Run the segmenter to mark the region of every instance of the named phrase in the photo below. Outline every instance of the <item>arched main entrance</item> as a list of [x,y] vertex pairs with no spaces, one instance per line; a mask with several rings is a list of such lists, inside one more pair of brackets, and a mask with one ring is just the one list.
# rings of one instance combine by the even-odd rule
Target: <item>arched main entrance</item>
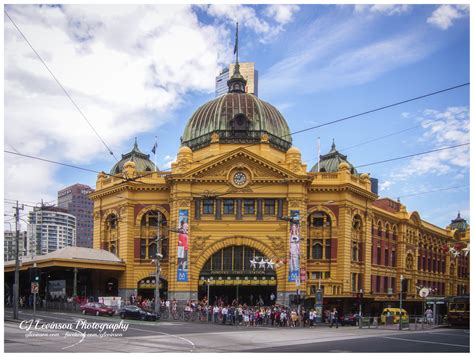
[[271,303],[270,297],[273,293],[276,296],[277,279],[276,268],[269,258],[256,249],[245,245],[232,245],[224,248],[218,251],[211,256],[204,265],[199,276],[199,299],[203,298],[209,294],[211,305],[218,299],[222,299],[226,304],[230,304],[237,299],[239,303],[256,304],[263,304],[267,305]]
[[[137,288],[137,295],[144,299],[153,299],[155,296],[156,280],[155,276],[149,276],[138,281]],[[168,284],[166,280],[160,277],[160,283],[159,287],[160,291],[160,298],[164,298],[167,299],[168,291]]]

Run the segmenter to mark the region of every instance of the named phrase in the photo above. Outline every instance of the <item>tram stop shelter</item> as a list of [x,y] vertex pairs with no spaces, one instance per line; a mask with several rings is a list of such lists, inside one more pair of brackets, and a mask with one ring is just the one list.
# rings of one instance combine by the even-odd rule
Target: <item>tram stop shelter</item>
[[[114,296],[118,296],[118,279],[125,270],[125,262],[112,253],[101,249],[95,249],[79,247],[68,247],[46,254],[33,257],[21,257],[20,264],[20,278],[19,295],[27,297],[31,294],[31,282],[39,281],[39,298],[49,301],[75,296],[87,297]],[[4,276],[5,300],[9,295],[12,299],[15,269],[15,261],[7,261],[4,265]]]

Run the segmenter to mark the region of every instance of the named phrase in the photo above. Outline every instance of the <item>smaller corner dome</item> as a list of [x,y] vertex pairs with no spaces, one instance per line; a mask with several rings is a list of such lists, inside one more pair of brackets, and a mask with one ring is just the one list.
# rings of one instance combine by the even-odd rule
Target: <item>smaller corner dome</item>
[[291,147],[290,147],[286,153],[287,154],[296,154],[301,155],[301,153],[299,149],[293,146]]
[[184,145],[179,148],[179,153],[182,154],[192,154],[192,149],[187,146]]
[[460,232],[465,232],[469,226],[467,222],[464,218],[461,218],[460,212],[458,212],[458,216],[453,220],[452,220],[450,225],[449,226],[450,229],[453,230],[457,230]]
[[[319,172],[336,172],[339,170],[339,166],[343,163],[348,166],[348,168],[353,175],[358,175],[358,173],[354,166],[347,160],[347,156],[342,154],[337,151],[336,146],[334,140],[332,144],[331,149],[328,153],[324,155],[320,155],[319,168]],[[318,173],[318,164],[316,164],[311,168],[310,172],[314,173]]]
[[136,137],[135,142],[133,147],[131,151],[125,154],[122,154],[122,159],[115,164],[111,169],[110,174],[113,175],[120,174],[123,170],[125,164],[131,161],[135,166],[136,171],[139,172],[150,171],[154,171],[155,165],[150,159],[150,155],[144,153],[139,150]]

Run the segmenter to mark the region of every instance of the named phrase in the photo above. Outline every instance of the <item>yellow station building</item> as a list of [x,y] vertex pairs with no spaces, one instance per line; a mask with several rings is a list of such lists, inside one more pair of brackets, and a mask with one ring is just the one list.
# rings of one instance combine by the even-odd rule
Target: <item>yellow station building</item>
[[140,151],[137,144],[108,173],[99,173],[95,192],[89,195],[94,201],[94,248],[112,252],[125,263],[125,271],[101,274],[99,286],[116,281],[118,294],[127,299],[131,294],[153,297],[155,282],[156,235],[159,230],[161,259],[160,287],[162,295],[182,301],[210,296],[226,296],[230,301],[237,297],[245,301],[260,297],[267,303],[273,292],[277,302],[288,304],[298,292],[307,301],[314,300],[317,288],[323,289],[325,304],[353,306],[360,292],[367,305],[394,303],[398,300],[401,287],[400,275],[405,278],[406,300],[413,302],[420,301],[417,288],[430,287],[434,296],[450,296],[469,293],[469,257],[459,253],[456,258],[447,250],[456,244],[459,251],[469,242],[469,226],[460,216],[444,229],[423,220],[417,212],[409,212],[403,204],[387,198],[381,198],[372,192],[370,176],[356,170],[334,144],[329,153],[321,156],[319,165],[310,169],[302,162],[300,151],[294,146],[286,120],[274,106],[244,91],[245,83],[237,65],[228,83],[229,92],[202,105],[190,118],[184,130],[176,160],[169,171],[156,170],[149,156]]

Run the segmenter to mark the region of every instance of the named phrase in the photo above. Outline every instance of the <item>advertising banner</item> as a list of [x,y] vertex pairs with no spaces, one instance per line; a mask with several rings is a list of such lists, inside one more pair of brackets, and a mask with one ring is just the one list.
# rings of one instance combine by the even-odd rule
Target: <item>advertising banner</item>
[[188,232],[189,228],[188,215],[188,210],[182,208],[179,212],[179,216],[178,243],[178,257],[177,280],[179,282],[188,282]]
[[290,222],[290,250],[289,273],[288,282],[296,282],[297,286],[301,285],[300,284],[300,223],[299,210],[292,210],[291,213],[292,220]]

